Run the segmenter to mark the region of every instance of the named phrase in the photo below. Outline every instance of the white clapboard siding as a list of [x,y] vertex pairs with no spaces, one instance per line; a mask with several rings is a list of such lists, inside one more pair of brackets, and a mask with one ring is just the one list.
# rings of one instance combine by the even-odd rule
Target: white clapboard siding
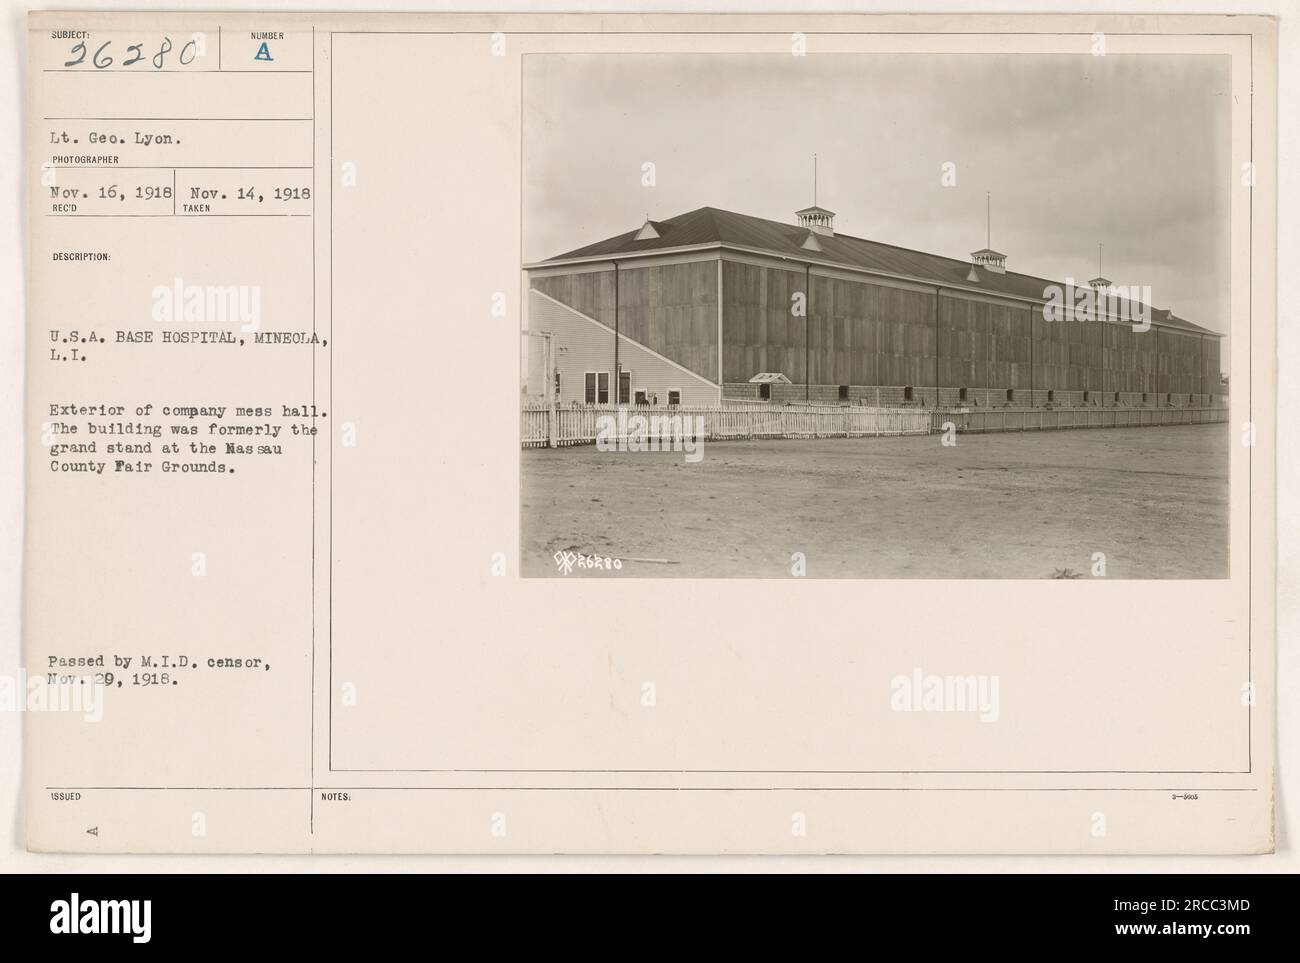
[[[529,332],[533,334],[547,333],[551,336],[554,365],[560,375],[560,405],[585,402],[585,372],[606,372],[609,377],[613,402],[614,332],[612,328],[537,290],[529,290]],[[669,391],[679,391],[682,405],[717,405],[722,397],[719,386],[620,334],[619,343],[619,366],[624,373],[630,375],[632,400],[638,390],[646,390],[648,398],[657,396],[660,406],[669,403]],[[530,379],[541,378],[542,364],[535,359],[544,352],[544,338],[531,336],[528,340],[529,360],[527,371]],[[530,396],[544,397],[545,387],[537,389],[530,383],[528,387]]]

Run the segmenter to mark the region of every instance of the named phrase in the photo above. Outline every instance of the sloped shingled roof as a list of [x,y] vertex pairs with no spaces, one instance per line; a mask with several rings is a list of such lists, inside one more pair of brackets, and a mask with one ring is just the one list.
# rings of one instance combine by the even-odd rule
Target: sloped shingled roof
[[[605,256],[622,256],[712,243],[746,248],[802,261],[809,261],[809,252],[801,245],[810,233],[807,228],[709,207],[705,207],[654,223],[659,237],[636,240],[638,229],[555,256],[542,263],[546,264]],[[816,259],[819,263],[839,265],[930,282],[1042,301],[1045,286],[1062,283],[1008,271],[1000,273],[963,261],[837,233],[833,235],[815,234],[820,250]],[[1224,336],[1153,306],[1150,319],[1154,323],[1219,337]],[[979,281],[968,280],[973,269]]]

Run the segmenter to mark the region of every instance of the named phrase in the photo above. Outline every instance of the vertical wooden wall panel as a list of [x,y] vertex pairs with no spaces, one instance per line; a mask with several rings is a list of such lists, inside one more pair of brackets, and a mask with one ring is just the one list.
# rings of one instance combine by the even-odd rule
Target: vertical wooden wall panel
[[[717,379],[717,266],[715,260],[619,269],[618,273],[618,325],[620,333],[704,377]],[[604,271],[534,278],[531,286],[612,327],[615,323],[614,269]]]
[[[779,372],[802,384],[806,365],[813,384],[832,384],[934,387],[937,351],[939,380],[944,388],[1093,390],[1100,393],[1221,394],[1219,338],[1165,328],[1135,333],[1129,324],[1109,322],[1045,321],[1040,306],[991,302],[944,289],[939,299],[939,329],[934,324],[935,294],[812,273],[808,319],[791,314],[792,296],[806,285],[803,266],[758,265],[723,259],[723,379],[741,383],[761,371]],[[713,260],[620,269],[619,327],[625,335],[708,379],[717,378],[717,264]],[[613,270],[534,278],[532,286],[612,327],[614,321]]]

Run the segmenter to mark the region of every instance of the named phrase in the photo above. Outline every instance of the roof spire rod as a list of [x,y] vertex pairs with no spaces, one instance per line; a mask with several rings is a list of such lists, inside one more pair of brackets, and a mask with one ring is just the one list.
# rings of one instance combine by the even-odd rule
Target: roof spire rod
[[[972,263],[981,266],[991,272],[999,274],[1005,273],[1006,255],[993,250],[991,246],[991,191],[986,191],[986,248],[972,253]],[[978,280],[978,275],[972,271],[970,280]]]
[[814,151],[813,158],[813,184],[814,206],[817,206],[817,155]]

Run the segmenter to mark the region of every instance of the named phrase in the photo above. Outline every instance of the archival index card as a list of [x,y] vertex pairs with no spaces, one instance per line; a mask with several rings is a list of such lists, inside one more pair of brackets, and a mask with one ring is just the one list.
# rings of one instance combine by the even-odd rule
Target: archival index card
[[7,695],[28,712],[26,812],[31,849],[86,852],[849,853],[1256,853],[1273,848],[1275,35],[1272,20],[1244,17],[506,16],[53,12],[30,17],[26,675]]

